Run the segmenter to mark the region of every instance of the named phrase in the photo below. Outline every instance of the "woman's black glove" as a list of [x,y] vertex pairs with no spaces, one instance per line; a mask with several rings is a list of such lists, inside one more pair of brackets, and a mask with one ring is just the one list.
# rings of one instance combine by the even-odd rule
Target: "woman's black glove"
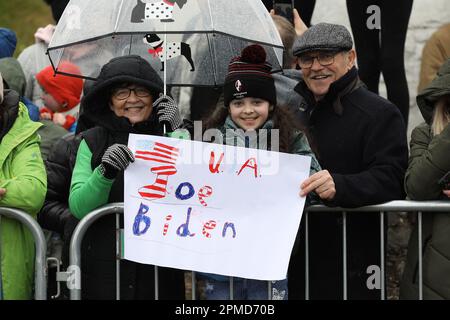
[[165,124],[169,127],[167,128],[169,132],[173,132],[180,127],[182,123],[180,113],[177,105],[173,99],[169,96],[161,93],[158,99],[153,102],[153,108],[156,110],[159,121],[161,124]]
[[104,154],[102,158],[100,166],[99,166],[101,174],[105,177],[109,179],[114,179],[120,171],[122,171],[126,169],[130,163],[136,161],[130,149],[126,145],[120,144],[114,144],[107,149]]

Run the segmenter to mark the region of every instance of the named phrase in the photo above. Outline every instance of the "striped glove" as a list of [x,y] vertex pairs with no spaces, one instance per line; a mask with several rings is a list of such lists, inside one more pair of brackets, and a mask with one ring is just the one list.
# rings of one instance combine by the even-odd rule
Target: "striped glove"
[[161,124],[165,124],[169,127],[167,131],[172,132],[179,128],[182,124],[180,113],[177,105],[173,99],[169,96],[161,93],[159,97],[153,104],[154,109],[156,110],[159,121]]
[[135,161],[133,154],[127,146],[122,144],[114,144],[107,149],[102,157],[101,163],[99,167],[101,174],[105,177],[109,179],[114,179],[120,171],[122,171],[126,169],[130,163]]

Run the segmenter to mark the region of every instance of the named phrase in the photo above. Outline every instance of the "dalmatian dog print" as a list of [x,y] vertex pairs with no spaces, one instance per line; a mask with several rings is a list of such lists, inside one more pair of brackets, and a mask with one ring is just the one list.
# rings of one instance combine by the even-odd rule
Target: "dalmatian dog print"
[[140,23],[149,20],[156,19],[162,22],[173,22],[173,10],[176,3],[181,10],[188,0],[137,0],[137,3],[132,11],[131,23]]
[[179,56],[184,56],[189,63],[191,67],[191,71],[195,71],[195,67],[191,55],[191,49],[188,43],[180,42],[175,42],[169,43],[165,46],[164,42],[158,35],[149,33],[144,36],[143,42],[152,48],[147,51],[155,58],[159,58],[162,64],[161,71],[164,71],[164,50],[168,49],[167,50],[167,60],[172,59]]

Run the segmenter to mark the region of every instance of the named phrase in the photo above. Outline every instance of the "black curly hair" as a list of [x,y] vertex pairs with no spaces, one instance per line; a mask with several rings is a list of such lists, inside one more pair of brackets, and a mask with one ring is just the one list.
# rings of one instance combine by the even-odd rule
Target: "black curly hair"
[[[297,131],[302,131],[309,139],[309,131],[304,127],[299,125],[293,121],[294,117],[286,106],[276,106],[273,110],[269,112],[269,119],[273,120],[273,129],[279,129],[279,151],[282,152],[289,153],[294,137],[294,133]],[[229,108],[222,106],[218,106],[210,116],[204,118],[202,122],[203,132],[209,129],[216,128],[220,128],[224,124],[226,119],[229,114]]]

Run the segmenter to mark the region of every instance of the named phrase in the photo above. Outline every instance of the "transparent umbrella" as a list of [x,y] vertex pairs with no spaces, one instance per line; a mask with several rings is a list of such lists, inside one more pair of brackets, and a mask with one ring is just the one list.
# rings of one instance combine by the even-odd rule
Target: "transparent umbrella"
[[[268,60],[273,65],[273,72],[281,71],[283,47],[279,34],[269,14],[260,0],[79,0],[71,0],[61,18],[48,48],[48,55],[56,73],[78,76],[88,79],[96,79],[102,66],[114,57],[132,54],[137,54],[149,61],[153,68],[159,72],[167,85],[176,86],[215,86],[223,84],[227,71],[228,63],[232,57],[239,55],[242,49],[249,44],[259,43],[266,49]],[[81,74],[71,74],[60,67],[62,61],[70,61],[79,67]]]

